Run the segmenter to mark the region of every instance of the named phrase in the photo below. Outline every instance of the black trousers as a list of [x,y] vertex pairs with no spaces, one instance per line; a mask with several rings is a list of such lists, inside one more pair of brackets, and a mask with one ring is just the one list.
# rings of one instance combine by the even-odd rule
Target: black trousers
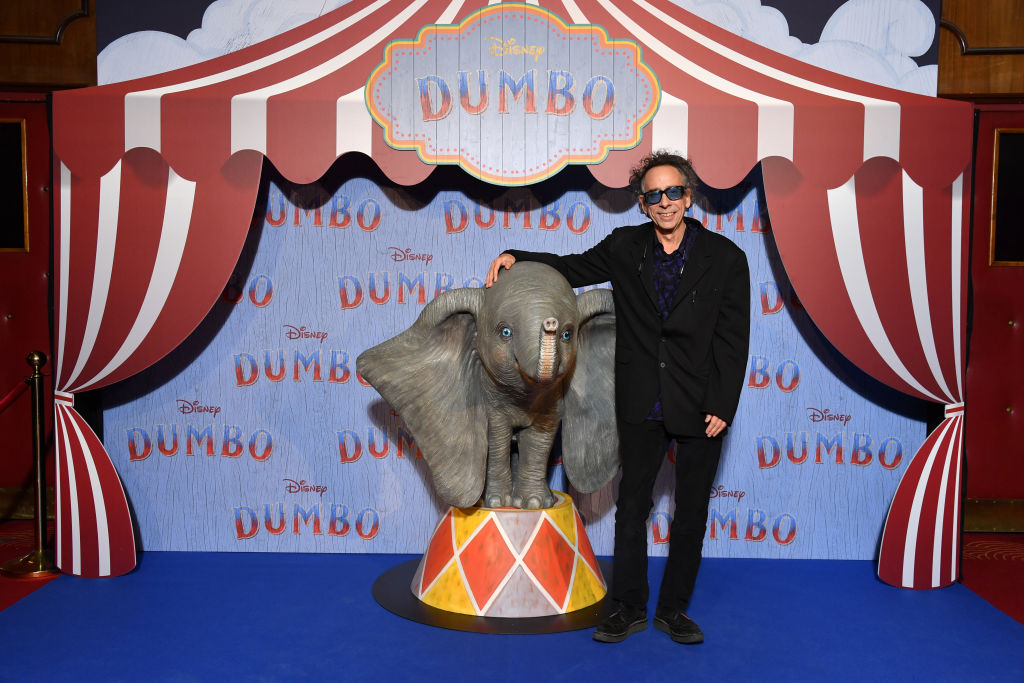
[[649,600],[647,530],[647,523],[653,504],[653,487],[670,442],[674,437],[677,443],[675,473],[675,506],[670,531],[668,559],[658,598],[658,607],[673,610],[687,610],[700,565],[703,540],[706,530],[710,493],[720,458],[723,438],[676,436],[669,434],[661,421],[648,421],[637,425],[618,420],[622,474],[619,486],[615,522],[612,598],[644,608]]

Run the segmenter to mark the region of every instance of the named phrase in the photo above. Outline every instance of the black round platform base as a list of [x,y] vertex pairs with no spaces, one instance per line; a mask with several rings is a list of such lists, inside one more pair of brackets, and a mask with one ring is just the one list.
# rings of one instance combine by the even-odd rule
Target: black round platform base
[[[595,627],[609,615],[611,601],[607,596],[593,605],[567,614],[525,618],[479,617],[441,610],[425,604],[414,595],[411,588],[413,576],[420,560],[413,559],[396,566],[379,576],[373,585],[372,593],[377,603],[394,614],[413,621],[437,627],[461,631],[507,635],[554,633]],[[611,563],[599,560],[599,565],[607,584],[611,575]]]

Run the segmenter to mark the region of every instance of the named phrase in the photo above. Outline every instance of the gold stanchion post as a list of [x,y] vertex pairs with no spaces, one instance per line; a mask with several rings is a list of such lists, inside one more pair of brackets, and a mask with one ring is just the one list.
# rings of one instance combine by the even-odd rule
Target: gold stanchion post
[[35,351],[28,355],[27,362],[33,369],[33,373],[26,381],[31,386],[32,414],[32,443],[35,461],[35,550],[20,558],[11,561],[0,567],[0,574],[11,578],[26,579],[46,578],[59,573],[54,564],[52,551],[45,548],[47,541],[47,528],[45,466],[43,450],[45,432],[42,366],[48,361],[43,352]]

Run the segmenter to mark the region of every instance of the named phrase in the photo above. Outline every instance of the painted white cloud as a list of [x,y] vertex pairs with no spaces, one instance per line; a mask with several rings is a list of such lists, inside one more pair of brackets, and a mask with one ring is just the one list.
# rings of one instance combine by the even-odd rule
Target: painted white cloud
[[184,40],[168,33],[153,31],[142,31],[123,36],[109,44],[97,57],[97,69],[98,83],[102,84],[125,81],[191,65],[207,59]]
[[836,11],[823,29],[819,43],[796,52],[793,57],[837,72],[839,63],[844,65],[842,73],[879,84],[934,96],[937,86],[937,65],[919,67],[911,58],[924,54],[931,45],[935,30],[935,20],[928,8],[917,0],[850,0]]
[[[937,85],[937,66],[920,67],[911,59],[926,52],[936,31],[934,17],[921,0],[850,0],[841,6],[828,21],[817,44],[806,44],[790,34],[787,19],[775,8],[762,6],[759,0],[674,0],[678,5],[723,28],[773,50],[832,71],[885,86],[934,96]],[[201,27],[191,31],[186,41],[168,34],[150,31],[131,34],[113,42],[98,55],[99,83],[117,82],[183,67],[252,45],[309,21],[344,4],[349,0],[217,0],[206,10]]]
[[113,41],[99,55],[97,61],[99,84],[118,82],[151,75],[187,66],[232,52],[262,41],[303,24],[344,4],[349,0],[228,0],[216,0],[205,11],[201,27],[191,31],[185,41],[171,34],[147,31],[130,34]]
[[789,35],[788,23],[784,15],[777,9],[760,5],[760,0],[674,0],[678,5],[704,19],[735,34],[781,53],[789,55],[803,45],[799,39]]
[[936,27],[932,12],[919,0],[850,0],[838,8],[826,24],[817,43],[806,44],[789,34],[788,21],[774,8],[762,6],[759,0],[674,0],[678,5],[734,33],[766,47],[800,60],[831,71],[877,84],[926,95],[934,95],[937,87],[937,65],[920,67],[911,59],[925,53],[931,45]]
[[308,22],[344,4],[349,0],[289,0],[285,2],[278,0],[217,0],[205,11],[202,27],[190,32],[187,41],[208,58],[225,54],[262,41]]

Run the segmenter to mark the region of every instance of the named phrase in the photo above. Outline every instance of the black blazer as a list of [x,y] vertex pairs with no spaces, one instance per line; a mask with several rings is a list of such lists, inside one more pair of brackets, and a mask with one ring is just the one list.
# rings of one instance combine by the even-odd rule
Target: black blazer
[[587,252],[565,256],[516,250],[507,250],[517,261],[541,261],[558,269],[574,288],[611,281],[616,315],[616,410],[619,418],[631,423],[641,423],[650,413],[660,389],[666,430],[677,435],[703,435],[707,413],[733,424],[747,362],[750,316],[749,268],[744,252],[727,238],[705,229],[697,220],[686,217],[687,229],[698,230],[668,318],[663,322],[657,306],[653,281],[653,223],[618,228]]

